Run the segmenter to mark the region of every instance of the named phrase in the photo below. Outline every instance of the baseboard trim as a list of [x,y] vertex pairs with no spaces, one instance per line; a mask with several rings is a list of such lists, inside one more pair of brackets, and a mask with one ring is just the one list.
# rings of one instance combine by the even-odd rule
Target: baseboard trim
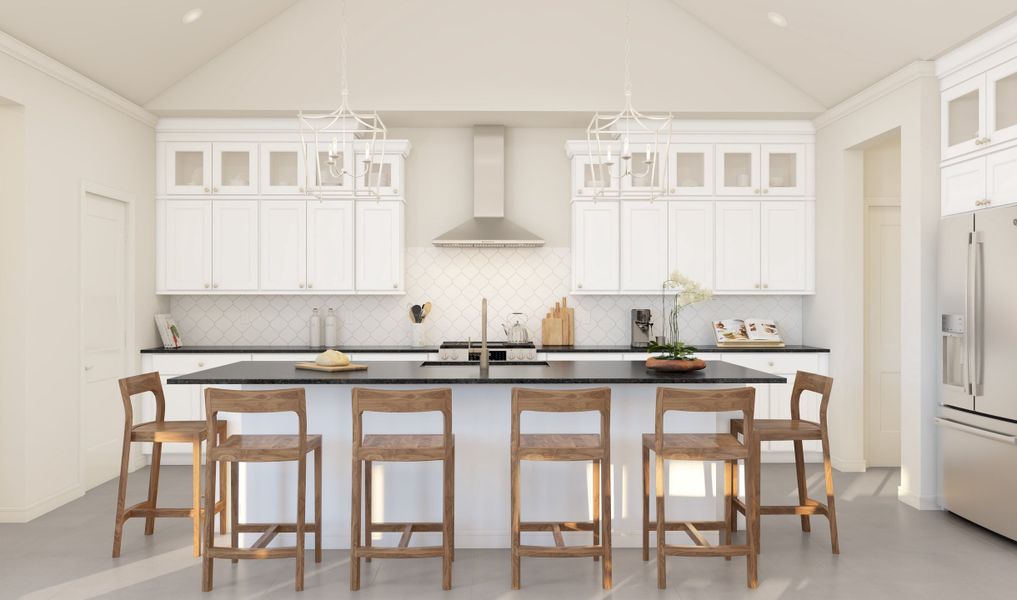
[[84,495],[84,488],[79,484],[75,484],[55,494],[24,507],[0,507],[0,523],[26,523]]
[[865,472],[867,469],[867,462],[863,459],[845,459],[834,456],[831,459],[832,467],[838,471],[843,472]]
[[929,495],[923,496],[913,493],[902,486],[898,486],[898,500],[901,502],[918,510],[942,510],[942,507],[938,495]]

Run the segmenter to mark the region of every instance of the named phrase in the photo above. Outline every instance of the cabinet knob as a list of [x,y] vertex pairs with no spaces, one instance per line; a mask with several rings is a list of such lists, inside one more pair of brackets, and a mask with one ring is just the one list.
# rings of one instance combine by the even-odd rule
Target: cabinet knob
[[392,287],[394,288],[392,289],[398,289],[398,283],[393,283]]
[[392,193],[394,194],[398,194],[399,192],[398,188],[393,188]]
[[768,194],[768,188],[764,188],[762,191],[763,194]]
[[302,282],[298,284],[299,288],[303,289],[305,287],[303,282],[302,284]]
[[207,193],[211,190],[207,186],[203,188],[203,190],[206,194]]
[[200,361],[197,363],[198,367],[204,367],[205,365],[206,364],[202,361]]
[[758,188],[754,189],[754,193],[758,195],[759,193],[760,195],[760,190],[761,189]]
[[583,286],[583,284],[581,283],[577,283],[577,288],[581,289]]
[[307,283],[307,288],[313,288],[313,283],[309,283],[311,282]]
[[302,193],[305,191],[305,188],[301,186],[301,187],[298,188],[298,191]]
[[764,288],[768,288],[768,284],[763,284],[762,288],[763,287]]
[[212,287],[216,289],[220,286],[219,285],[218,283],[213,283]]
[[774,362],[772,361],[768,361],[768,366],[772,367],[774,366]]
[[207,289],[210,288],[210,284],[209,283],[205,283],[203,287]]
[[219,188],[215,186],[214,185],[212,189],[213,193],[218,193],[219,189]]
[[758,289],[760,288],[760,285],[760,284],[758,283],[754,284],[754,286],[757,290]]

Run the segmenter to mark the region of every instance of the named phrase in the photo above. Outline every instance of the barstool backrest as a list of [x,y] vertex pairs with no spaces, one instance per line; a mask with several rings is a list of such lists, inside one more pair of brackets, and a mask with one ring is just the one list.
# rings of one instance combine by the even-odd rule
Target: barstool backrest
[[[208,387],[205,391],[205,404],[208,427],[208,431],[215,431],[215,425],[219,413],[271,413],[292,412],[296,414],[298,422],[299,456],[305,456],[307,448],[307,423],[305,390],[301,388],[257,391],[243,390],[230,390]],[[210,450],[219,444],[211,434],[207,442]]]
[[132,397],[139,394],[150,392],[154,395],[156,403],[155,420],[159,422],[164,421],[165,415],[165,399],[160,376],[158,372],[150,372],[120,379],[119,384],[124,408],[126,428],[129,431],[133,425],[133,412]]
[[834,379],[825,376],[802,371],[797,371],[791,395],[791,415],[793,420],[800,420],[800,406],[802,391],[808,391],[822,395],[820,409],[820,423],[826,423],[827,411]]
[[352,393],[353,427],[353,442],[355,450],[363,444],[363,413],[368,412],[409,413],[442,412],[444,444],[445,448],[451,448],[452,426],[452,389],[446,388],[411,390],[383,390],[364,388],[353,388]]
[[707,389],[703,390],[666,388],[660,387],[657,391],[656,413],[655,420],[656,450],[658,454],[662,452],[664,415],[669,411],[686,412],[727,412],[740,411],[743,415],[744,436],[746,440],[751,439],[753,428],[755,389],[750,387],[723,389]]
[[610,438],[610,412],[611,390],[607,387],[570,390],[554,390],[523,388],[512,388],[512,448],[518,448],[520,440],[520,417],[522,412],[600,412],[601,443],[606,446]]

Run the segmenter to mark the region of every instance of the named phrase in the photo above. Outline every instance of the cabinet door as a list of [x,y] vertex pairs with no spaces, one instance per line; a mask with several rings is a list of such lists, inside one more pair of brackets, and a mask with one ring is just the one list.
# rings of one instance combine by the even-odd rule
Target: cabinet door
[[668,203],[664,201],[627,200],[621,202],[621,232],[620,237],[621,287],[622,291],[640,292],[658,292],[668,276]]
[[760,202],[717,202],[716,207],[716,269],[715,273],[716,291],[756,291],[760,289]]
[[211,144],[203,142],[167,142],[165,146],[165,180],[166,193],[172,195],[201,195],[211,193],[212,169]]
[[986,76],[987,83],[986,96],[986,136],[991,143],[999,143],[1017,138],[1017,59],[1013,59],[989,71]]
[[353,168],[355,172],[362,175],[357,181],[356,192],[357,196],[398,197],[403,194],[403,159],[402,155],[382,154],[376,150],[372,150],[371,153],[359,152],[355,155]]
[[992,206],[998,206],[1017,203],[1017,148],[1012,148],[990,154],[985,158],[986,164],[986,197]]
[[354,208],[352,200],[333,200],[317,201],[311,200],[307,204],[307,289],[317,291],[352,291],[354,286]]
[[978,149],[986,133],[985,100],[985,75],[980,75],[972,79],[952,87],[942,92],[941,119],[942,159],[948,159]]
[[210,291],[212,276],[212,215],[211,200],[171,200],[160,202],[162,217],[160,226],[161,232],[165,291]]
[[[316,147],[313,142],[307,144],[307,158],[306,169],[308,189],[324,195],[347,196],[352,194],[355,187],[354,183],[355,175],[352,169],[354,164],[352,148],[348,147],[344,150],[341,146],[337,148],[337,154],[330,166],[330,145],[321,140]],[[332,173],[333,168],[337,174]]]
[[357,291],[380,292],[396,292],[403,290],[403,247],[404,231],[403,204],[398,201],[382,201],[360,200],[355,203],[355,281]]
[[212,179],[213,183],[212,191],[216,194],[227,195],[245,195],[256,194],[258,189],[257,170],[258,143],[214,143],[212,147],[213,157]]
[[941,169],[942,215],[949,215],[974,210],[980,207],[982,202],[987,198],[986,189],[986,158],[982,157],[955,164]]
[[668,210],[668,273],[676,271],[698,282],[705,287],[710,289],[714,287],[714,202],[671,201]]
[[262,200],[260,204],[260,270],[261,290],[266,291],[298,291],[305,289],[306,233],[306,203],[302,201],[282,200]]
[[261,165],[260,172],[260,190],[262,194],[303,194],[305,190],[306,177],[304,161],[305,152],[299,143],[261,143],[260,148]]
[[712,144],[672,144],[670,152],[668,172],[669,186],[668,190],[670,195],[685,196],[697,196],[712,195],[714,188],[714,148]]
[[[612,197],[618,195],[620,188],[620,180],[611,176],[613,169],[607,164],[608,160],[606,156],[583,154],[577,154],[572,159],[573,183],[573,192],[575,197]],[[617,160],[616,154],[612,154],[612,160]]]
[[807,202],[763,202],[760,209],[761,221],[760,239],[761,279],[762,289],[769,291],[805,291],[807,283],[807,266],[808,260],[807,233],[809,226],[807,215]]
[[806,153],[804,144],[763,144],[761,148],[761,164],[760,171],[762,180],[760,184],[764,195],[775,196],[805,196],[806,185],[805,160]]
[[760,146],[753,144],[717,144],[716,149],[716,184],[715,189],[717,195],[754,196],[760,194]]
[[616,291],[619,287],[619,202],[607,201],[596,202],[588,201],[573,203],[573,237],[572,244],[573,290],[577,292]]
[[652,193],[659,195],[665,192],[666,188],[663,184],[665,180],[667,159],[653,153],[653,143],[648,145],[638,144],[631,144],[631,157],[627,160],[620,161],[628,173],[621,179],[621,193],[625,195],[634,195],[647,197]]
[[252,291],[258,289],[259,241],[259,206],[256,200],[217,200],[212,202],[212,247],[213,268],[212,289],[220,291]]

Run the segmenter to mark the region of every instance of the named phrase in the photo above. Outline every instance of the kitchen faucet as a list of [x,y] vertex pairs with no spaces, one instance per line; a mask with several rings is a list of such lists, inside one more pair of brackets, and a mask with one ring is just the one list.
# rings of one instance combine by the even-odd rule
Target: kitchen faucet
[[482,373],[486,373],[489,368],[489,356],[487,342],[487,298],[482,298],[482,312],[481,316],[482,320],[481,327],[481,344],[479,362],[480,369]]

